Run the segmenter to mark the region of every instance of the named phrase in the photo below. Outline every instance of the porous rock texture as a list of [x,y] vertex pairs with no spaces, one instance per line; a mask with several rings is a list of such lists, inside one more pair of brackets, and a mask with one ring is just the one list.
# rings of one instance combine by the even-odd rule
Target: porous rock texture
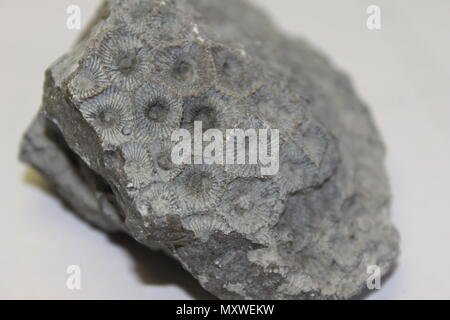
[[[47,70],[42,109],[24,137],[20,158],[44,174],[61,197],[81,216],[94,225],[109,232],[125,232],[150,248],[163,250],[178,261],[209,291],[218,297],[229,299],[347,299],[359,294],[366,287],[367,265],[379,265],[384,276],[392,267],[398,255],[399,235],[389,220],[390,193],[384,165],[385,149],[368,110],[355,94],[347,77],[335,69],[325,57],[303,40],[290,38],[277,30],[263,12],[241,0],[114,0],[104,2],[90,26],[76,46]],[[172,131],[178,128],[191,130],[195,120],[202,120],[205,128],[271,128],[280,130],[280,171],[275,176],[260,176],[258,165],[175,165],[170,159]]]

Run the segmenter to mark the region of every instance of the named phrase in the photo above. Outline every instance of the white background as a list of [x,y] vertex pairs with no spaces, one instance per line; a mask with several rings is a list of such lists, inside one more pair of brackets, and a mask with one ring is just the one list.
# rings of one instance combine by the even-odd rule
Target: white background
[[[277,23],[288,32],[305,36],[330,55],[339,67],[351,75],[360,94],[370,105],[387,144],[389,152],[387,162],[394,194],[392,213],[402,237],[402,252],[397,269],[391,278],[383,283],[383,289],[367,298],[372,299],[450,299],[450,83],[450,0],[340,0],[253,0],[269,10]],[[160,253],[152,253],[124,237],[111,237],[93,229],[68,211],[44,188],[42,179],[17,161],[18,145],[21,136],[38,109],[42,93],[44,69],[67,50],[78,36],[78,31],[66,30],[66,8],[70,3],[81,6],[84,25],[100,1],[84,0],[0,0],[0,102],[2,113],[0,117],[0,176],[1,180],[0,201],[0,298],[42,298],[77,299],[81,298],[144,299],[211,298],[183,269]],[[78,264],[82,270],[82,291],[68,291],[65,285],[67,265]],[[371,4],[380,5],[382,12],[382,31],[369,31],[366,27],[366,8]]]

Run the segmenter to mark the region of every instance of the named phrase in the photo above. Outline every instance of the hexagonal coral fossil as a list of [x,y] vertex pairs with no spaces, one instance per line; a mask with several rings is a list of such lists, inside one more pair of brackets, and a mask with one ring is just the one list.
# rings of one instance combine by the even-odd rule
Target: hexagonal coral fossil
[[[272,151],[272,135],[270,126],[264,121],[256,117],[250,116],[246,116],[236,121],[232,126],[232,129],[238,130],[242,130],[244,139],[238,139],[239,135],[231,132],[226,136],[227,145],[225,146],[226,150],[225,154],[228,156],[229,152],[234,156],[232,162],[227,161],[225,164],[225,169],[228,174],[234,177],[262,177],[261,168],[268,166],[262,163],[258,152],[264,152],[269,155]],[[263,150],[261,145],[259,145],[261,138],[266,142],[266,150]],[[274,140],[274,149],[279,148],[279,141],[277,145]],[[260,130],[267,130],[265,137]],[[251,144],[255,145],[254,150],[250,150]],[[232,148],[232,152],[227,148]],[[250,159],[253,155],[254,159]]]
[[227,224],[223,218],[215,214],[212,214],[208,212],[202,213],[194,214],[182,219],[182,225],[188,230],[194,232],[195,236],[203,241],[207,241],[211,234],[218,232],[227,233],[231,232],[231,228]]
[[189,166],[179,175],[175,181],[178,185],[177,187],[178,193],[184,207],[190,212],[196,212],[214,209],[220,200],[225,190],[225,184],[227,177],[225,173],[221,167],[217,165],[198,165],[194,164]]
[[285,189],[290,193],[299,191],[319,185],[332,174],[332,171],[336,169],[339,161],[336,157],[336,146],[334,142],[334,138],[328,134],[318,122],[310,120],[306,120],[297,129],[295,135],[290,137],[281,148],[280,155],[280,178]]
[[[92,26],[73,50],[55,63],[46,74],[43,109],[26,134],[21,151],[21,158],[43,172],[61,196],[78,214],[102,229],[125,232],[152,249],[161,249],[176,259],[213,294],[224,299],[339,299],[354,297],[366,287],[367,265],[379,265],[384,276],[392,267],[398,255],[398,233],[389,221],[389,186],[383,163],[384,152],[383,144],[367,109],[355,94],[347,77],[335,69],[325,57],[303,40],[296,40],[281,34],[261,11],[242,0],[106,0]],[[240,167],[218,164],[210,165],[197,163],[175,166],[170,160],[173,130],[183,128],[191,132],[195,121],[203,121],[203,129],[279,129],[279,173],[262,177],[257,174],[262,163]],[[244,140],[239,148],[246,147],[249,141]]]
[[183,165],[178,165],[172,162],[172,151],[175,144],[171,142],[163,141],[156,141],[149,144],[148,148],[152,162],[159,180],[160,181],[166,182],[170,181],[180,174],[183,171],[184,167]]
[[116,30],[106,33],[98,49],[98,54],[102,57],[103,65],[105,71],[115,85],[124,90],[131,91],[135,89],[141,85],[149,75],[150,60],[149,55],[150,48],[146,47],[141,39],[128,32],[120,30]]
[[79,71],[74,74],[68,85],[69,90],[72,94],[74,96],[78,98],[83,99],[89,98],[99,94],[109,86],[109,78],[105,74],[101,66],[100,58],[97,56],[92,56],[87,58],[80,63]]
[[160,2],[155,8],[152,15],[149,18],[147,27],[151,29],[158,29],[159,32],[147,33],[143,36],[151,43],[159,44],[163,42],[169,43],[176,41],[181,41],[191,37],[191,35],[195,35],[195,27],[190,17],[184,12],[188,8],[180,9],[179,6],[179,2],[175,1],[172,5],[168,5],[164,2]]
[[182,95],[185,96],[195,95],[208,86],[212,82],[214,74],[213,75],[212,59],[207,46],[197,41],[189,41],[171,44],[156,49],[153,54],[154,58],[152,70],[154,77]]
[[135,104],[134,108],[135,110],[137,125],[137,134],[138,138],[151,141],[160,138],[165,138],[170,137],[171,133],[180,126],[182,111],[182,103],[181,99],[166,88],[155,83],[148,82],[136,91],[134,100]]
[[218,209],[219,214],[226,220],[233,230],[245,234],[253,234],[260,229],[264,227],[272,227],[278,221],[279,215],[284,211],[284,196],[282,193],[281,186],[270,180],[259,179],[255,178],[238,179],[231,182],[227,191],[223,197],[220,207]]
[[101,94],[83,102],[80,106],[80,110],[83,116],[86,120],[95,130],[103,141],[108,144],[116,145],[128,140],[127,133],[127,128],[131,127],[133,119],[133,115],[130,111],[131,102],[128,95],[122,93],[112,89],[109,89]]
[[236,111],[233,107],[237,102],[230,97],[226,96],[215,90],[205,90],[194,97],[186,98],[184,101],[183,109],[182,127],[187,129],[192,132],[196,121],[201,121],[203,131],[207,131],[209,129],[219,129],[224,130],[229,127],[231,127],[234,121],[239,117]]
[[158,3],[157,1],[150,1],[132,0],[130,1],[124,1],[117,4],[120,9],[113,11],[117,14],[119,21],[124,23],[128,28],[128,29],[137,34],[143,33],[148,29],[148,25],[151,15],[155,8]]
[[225,46],[216,45],[211,49],[217,73],[217,80],[219,88],[225,91],[226,93],[240,97],[249,95],[258,89],[264,82],[264,77],[263,70],[257,66],[257,64],[248,57],[244,51],[232,50]]
[[137,188],[147,185],[151,182],[154,176],[154,170],[152,162],[147,152],[145,144],[137,142],[128,142],[120,147],[124,161],[123,168],[128,180],[132,187]]
[[170,190],[165,184],[161,183],[154,183],[145,188],[141,192],[137,197],[136,202],[137,208],[142,216],[147,217],[152,216],[164,216],[177,213],[179,206],[177,198],[173,191]]
[[265,82],[255,93],[244,100],[251,112],[268,122],[272,128],[281,130],[281,135],[284,136],[295,134],[297,126],[302,123],[305,118],[305,109],[300,107],[305,105],[304,101],[301,97],[294,93],[290,93],[290,90],[287,84],[274,76],[270,81]]

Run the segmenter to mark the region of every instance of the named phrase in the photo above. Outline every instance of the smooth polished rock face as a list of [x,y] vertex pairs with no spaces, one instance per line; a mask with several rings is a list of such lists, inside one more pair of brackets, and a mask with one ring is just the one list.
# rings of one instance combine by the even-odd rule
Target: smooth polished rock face
[[[89,222],[109,232],[125,232],[150,248],[163,250],[177,260],[209,291],[218,297],[229,299],[346,299],[359,294],[366,286],[368,265],[378,265],[383,275],[391,269],[398,255],[399,236],[389,219],[390,193],[384,165],[384,147],[368,110],[355,94],[347,77],[335,69],[325,57],[302,40],[289,38],[278,31],[261,11],[240,0],[129,0],[105,2],[91,26],[74,48],[51,66],[47,72],[42,109],[24,137],[20,158],[44,174],[64,201]],[[278,129],[280,133],[278,174],[263,177],[259,171],[261,165],[206,164],[176,165],[171,160],[171,132],[180,128],[193,132],[194,121],[202,121],[204,129]]]

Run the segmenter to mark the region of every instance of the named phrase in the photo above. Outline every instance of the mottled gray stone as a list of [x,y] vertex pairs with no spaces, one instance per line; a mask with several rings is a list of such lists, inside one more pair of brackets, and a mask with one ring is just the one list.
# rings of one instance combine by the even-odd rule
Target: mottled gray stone
[[[379,265],[384,275],[392,268],[398,254],[398,234],[389,221],[390,193],[384,165],[385,149],[368,110],[355,94],[347,77],[335,69],[326,58],[303,40],[289,38],[279,32],[261,11],[240,0],[142,0],[106,1],[88,30],[74,48],[55,63],[47,71],[42,109],[26,134],[22,145],[21,158],[42,172],[54,186],[60,196],[83,218],[106,231],[123,231],[153,249],[161,249],[176,259],[209,291],[221,298],[294,299],[345,299],[359,294],[366,285],[368,265]],[[174,165],[168,157],[171,149],[170,135],[173,130],[182,127],[191,130],[193,121],[200,119],[210,127],[222,129],[228,128],[269,127],[280,130],[280,171],[276,176],[261,177],[255,167],[231,165]]]

